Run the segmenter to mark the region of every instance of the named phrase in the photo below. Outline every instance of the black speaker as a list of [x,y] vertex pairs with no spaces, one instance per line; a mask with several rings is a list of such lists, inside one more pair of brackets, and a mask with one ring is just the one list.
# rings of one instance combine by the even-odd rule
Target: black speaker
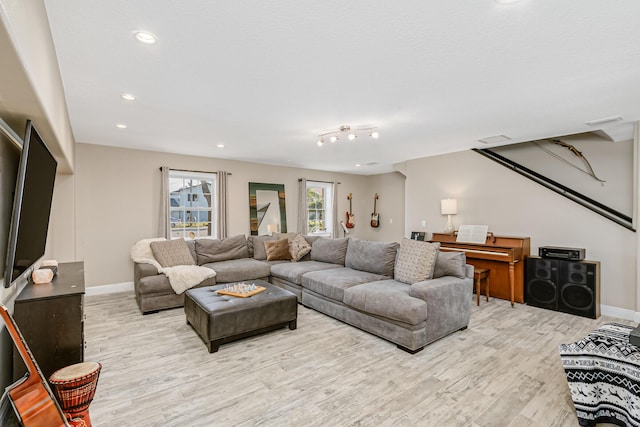
[[600,316],[600,263],[596,261],[574,261],[534,257],[528,257],[526,261],[525,280],[525,302],[530,305],[596,319]]
[[600,263],[593,261],[571,262],[567,261],[561,263],[559,271],[559,311],[595,319],[600,316]]
[[558,310],[558,289],[557,282],[558,260],[555,259],[532,257],[526,259],[527,265],[525,273],[525,302],[529,305],[554,310]]

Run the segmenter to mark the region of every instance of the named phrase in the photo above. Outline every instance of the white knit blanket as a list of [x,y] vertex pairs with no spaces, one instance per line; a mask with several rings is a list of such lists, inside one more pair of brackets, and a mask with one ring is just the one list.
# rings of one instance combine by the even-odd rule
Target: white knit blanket
[[166,275],[175,293],[180,294],[209,278],[216,276],[216,272],[210,268],[194,265],[183,265],[165,268],[160,265],[155,258],[151,249],[150,244],[155,241],[162,241],[167,240],[164,238],[153,238],[149,239],[144,239],[137,242],[133,245],[130,251],[131,259],[135,262],[140,263],[151,264],[161,273]]

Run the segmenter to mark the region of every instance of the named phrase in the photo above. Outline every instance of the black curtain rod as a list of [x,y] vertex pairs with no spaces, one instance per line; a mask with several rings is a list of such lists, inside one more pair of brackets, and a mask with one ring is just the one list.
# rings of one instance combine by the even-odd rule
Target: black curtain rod
[[[178,169],[174,169],[170,168],[169,170],[173,171],[182,172],[198,173],[211,174],[217,174],[217,172],[210,172],[204,171],[190,170]],[[231,173],[226,173],[230,176],[233,174]],[[158,169],[162,171],[162,167],[161,167]]]
[[[328,183],[332,184],[335,182],[330,181],[326,181],[310,179],[307,179],[307,181],[317,182],[324,183]],[[302,178],[300,178],[299,177],[298,182],[301,182],[302,180]],[[336,182],[337,184],[341,184],[341,182]]]

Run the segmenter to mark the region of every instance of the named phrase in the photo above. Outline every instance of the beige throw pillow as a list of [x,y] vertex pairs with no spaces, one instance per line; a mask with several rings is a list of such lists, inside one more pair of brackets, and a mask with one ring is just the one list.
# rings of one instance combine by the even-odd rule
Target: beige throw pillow
[[298,234],[296,237],[289,240],[289,250],[293,262],[296,262],[303,258],[306,255],[311,252],[312,247],[302,235]]
[[291,260],[291,255],[289,251],[289,243],[288,238],[278,240],[272,241],[265,241],[264,244],[267,255],[267,261],[282,260]]
[[433,273],[438,251],[440,244],[414,240],[403,238],[398,251],[398,255],[394,270],[395,280],[405,283],[412,284],[421,281],[433,278]]
[[150,246],[154,256],[158,262],[163,267],[171,267],[179,265],[195,265],[196,263],[185,240],[181,238],[177,239],[164,241],[158,241],[150,243]]

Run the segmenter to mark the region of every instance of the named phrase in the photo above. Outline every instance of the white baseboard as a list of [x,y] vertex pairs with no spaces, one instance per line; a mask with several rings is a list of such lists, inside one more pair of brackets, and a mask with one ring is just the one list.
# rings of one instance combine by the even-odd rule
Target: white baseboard
[[101,295],[122,292],[133,292],[134,288],[133,282],[126,282],[122,283],[104,285],[88,287],[85,288],[85,295],[88,296]]
[[629,309],[625,309],[617,307],[604,305],[600,305],[601,310],[601,314],[607,316],[614,317],[626,320],[630,320],[636,322],[640,322],[640,313]]

